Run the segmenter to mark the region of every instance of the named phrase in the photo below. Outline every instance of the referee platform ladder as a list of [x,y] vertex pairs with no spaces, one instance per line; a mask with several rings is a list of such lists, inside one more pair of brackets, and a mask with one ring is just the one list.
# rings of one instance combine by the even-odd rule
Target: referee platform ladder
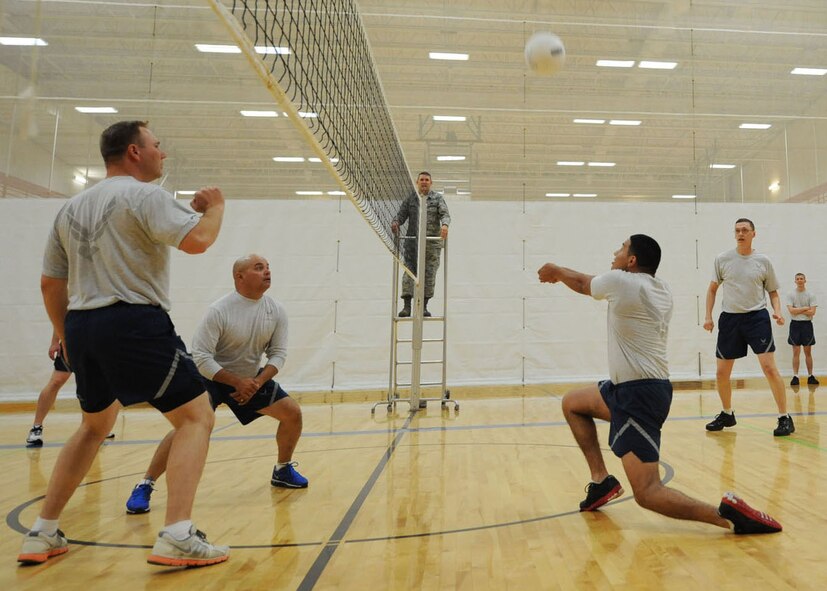
[[[459,403],[451,398],[446,382],[447,327],[448,300],[447,296],[448,272],[448,241],[437,237],[426,237],[426,241],[442,241],[442,315],[424,316],[424,273],[418,273],[420,279],[415,284],[411,317],[398,317],[400,302],[399,287],[402,268],[397,258],[393,257],[393,273],[391,337],[390,348],[389,381],[387,400],[378,402],[370,409],[373,415],[378,406],[386,405],[388,414],[395,411],[397,403],[407,403],[412,413],[425,408],[428,402],[439,402],[443,410],[447,410],[451,404],[459,412]],[[422,387],[429,388],[439,387],[439,397],[422,397],[421,392]],[[425,269],[424,256],[420,256],[417,269]],[[415,237],[397,237],[397,248],[400,240],[415,240]],[[404,397],[400,390],[407,390],[408,395]]]

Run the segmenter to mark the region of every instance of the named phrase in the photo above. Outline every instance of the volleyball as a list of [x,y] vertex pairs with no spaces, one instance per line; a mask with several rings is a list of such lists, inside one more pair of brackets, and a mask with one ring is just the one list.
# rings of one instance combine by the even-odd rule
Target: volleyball
[[564,65],[566,56],[564,44],[558,36],[552,33],[545,31],[535,33],[530,37],[525,46],[525,60],[530,69],[536,73],[542,75],[552,75],[561,69]]

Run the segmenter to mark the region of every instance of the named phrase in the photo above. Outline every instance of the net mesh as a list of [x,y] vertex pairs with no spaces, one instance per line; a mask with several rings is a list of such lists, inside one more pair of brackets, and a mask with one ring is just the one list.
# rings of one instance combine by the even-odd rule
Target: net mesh
[[231,10],[255,48],[270,75],[302,117],[300,122],[307,127],[330,162],[358,208],[391,252],[400,257],[391,229],[391,223],[402,201],[415,190],[390,115],[356,3],[350,0],[233,0]]

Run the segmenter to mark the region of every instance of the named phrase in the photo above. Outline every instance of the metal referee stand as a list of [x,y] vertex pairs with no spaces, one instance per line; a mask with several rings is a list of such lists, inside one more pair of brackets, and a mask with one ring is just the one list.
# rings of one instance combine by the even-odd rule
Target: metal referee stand
[[[455,411],[459,410],[459,403],[451,398],[446,382],[447,327],[448,300],[447,296],[448,270],[448,240],[443,241],[440,236],[432,237],[425,237],[426,226],[425,205],[421,198],[419,210],[419,221],[417,241],[418,276],[415,281],[412,312],[409,318],[399,318],[397,312],[401,266],[396,256],[393,260],[393,272],[391,342],[388,397],[386,401],[375,403],[371,410],[373,415],[377,407],[386,403],[388,414],[395,410],[397,403],[408,403],[412,412],[425,408],[428,402],[440,402],[442,409],[447,409],[449,404],[453,404]],[[427,241],[442,241],[443,297],[443,315],[424,318],[425,259]],[[422,367],[441,365],[441,381],[422,381]],[[441,343],[441,356],[422,360],[423,347],[425,343]],[[421,386],[440,386],[440,396],[432,398],[421,397]],[[440,336],[424,338],[424,327],[426,323],[430,325],[438,325],[441,329]],[[411,345],[411,361],[400,361],[399,356],[400,345]],[[399,382],[399,366],[410,366],[410,382]],[[399,387],[411,389],[409,398],[401,398],[399,391]],[[407,324],[411,326],[409,338],[400,334],[400,329]],[[401,240],[414,240],[414,237],[396,236],[397,252],[402,252],[398,249]],[[434,347],[430,346],[429,351],[433,352]]]

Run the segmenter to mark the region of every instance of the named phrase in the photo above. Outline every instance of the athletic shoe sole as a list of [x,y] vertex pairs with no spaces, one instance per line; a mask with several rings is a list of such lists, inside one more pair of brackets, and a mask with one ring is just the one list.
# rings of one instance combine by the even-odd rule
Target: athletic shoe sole
[[742,499],[731,493],[727,493],[723,496],[719,509],[719,515],[733,522],[733,524],[740,519],[746,518],[751,523],[743,524],[748,526],[752,531],[739,531],[738,527],[735,528],[735,534],[753,534],[774,533],[781,532],[783,528],[779,522],[767,514],[751,507]]
[[17,561],[26,564],[41,564],[45,562],[50,558],[64,554],[70,550],[65,546],[60,548],[55,548],[43,553],[29,554],[22,554],[18,555]]
[[604,505],[610,501],[621,496],[625,492],[619,483],[605,495],[597,500],[589,506],[580,509],[580,512],[593,511]]
[[151,508],[145,509],[139,509],[131,510],[127,508],[126,511],[127,514],[131,515],[144,514],[150,512]]
[[278,487],[296,489],[307,488],[308,484],[302,485],[297,485],[292,483],[288,483],[283,481],[271,480],[271,486]]
[[207,566],[223,562],[229,559],[229,555],[225,555],[212,558],[204,559],[178,558],[172,558],[155,555],[150,555],[147,560],[149,564],[174,567],[198,567]]

